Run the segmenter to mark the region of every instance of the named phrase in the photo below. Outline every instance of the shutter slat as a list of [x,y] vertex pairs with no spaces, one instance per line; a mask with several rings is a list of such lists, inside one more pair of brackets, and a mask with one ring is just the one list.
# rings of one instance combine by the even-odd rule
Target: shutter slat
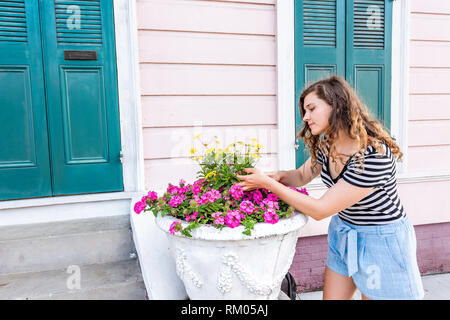
[[[360,48],[383,49],[385,40],[384,30],[385,22],[385,7],[384,0],[355,0],[354,5],[353,18],[354,42],[353,44],[354,48]],[[372,10],[376,8],[376,11]]]
[[25,5],[24,0],[20,1],[9,2],[5,1],[0,1],[0,42],[27,42],[27,31],[26,20]]
[[336,0],[305,0],[303,4],[304,5],[303,16],[303,41],[305,46],[315,46],[336,47]]
[[[102,22],[100,2],[99,0],[86,1],[78,0],[70,1],[56,0],[55,1],[56,31],[58,44],[81,44],[102,45]],[[76,12],[72,10],[76,8]],[[79,16],[75,15],[79,12]]]

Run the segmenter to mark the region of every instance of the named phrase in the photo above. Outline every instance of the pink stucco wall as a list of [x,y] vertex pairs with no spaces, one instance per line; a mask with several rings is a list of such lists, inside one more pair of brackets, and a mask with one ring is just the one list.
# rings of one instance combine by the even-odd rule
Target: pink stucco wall
[[410,99],[408,133],[408,170],[412,172],[418,171],[443,170],[450,170],[450,62],[448,58],[450,54],[450,2],[446,0],[433,0],[427,1],[411,0],[410,33]]

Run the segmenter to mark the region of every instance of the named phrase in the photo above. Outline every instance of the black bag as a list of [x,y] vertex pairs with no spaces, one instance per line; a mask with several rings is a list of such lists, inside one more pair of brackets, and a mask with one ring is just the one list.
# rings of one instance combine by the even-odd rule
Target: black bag
[[288,272],[284,278],[281,285],[281,291],[282,291],[292,300],[296,300],[297,288],[297,286],[294,277]]

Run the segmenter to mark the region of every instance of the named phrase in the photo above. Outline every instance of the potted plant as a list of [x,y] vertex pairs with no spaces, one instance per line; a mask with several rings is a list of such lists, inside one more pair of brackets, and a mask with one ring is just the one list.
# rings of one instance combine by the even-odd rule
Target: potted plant
[[[221,143],[215,139],[216,148],[200,141],[204,150],[200,155],[194,145],[191,149],[191,158],[199,163],[200,169],[197,173],[197,180],[191,184],[181,179],[178,185],[169,184],[165,193],[159,197],[155,191],[151,191],[135,204],[134,209],[137,214],[151,210],[156,218],[157,225],[167,234],[175,261],[177,274],[182,280],[190,299],[278,299],[281,283],[292,262],[300,229],[307,221],[307,217],[285,203],[269,191],[264,189],[249,191],[243,191],[235,174],[244,174],[244,168],[253,168],[260,157],[261,147],[256,139],[251,139],[252,143],[234,142],[223,149],[217,147]],[[306,189],[291,188],[307,195]],[[198,134],[193,141],[200,139]]]

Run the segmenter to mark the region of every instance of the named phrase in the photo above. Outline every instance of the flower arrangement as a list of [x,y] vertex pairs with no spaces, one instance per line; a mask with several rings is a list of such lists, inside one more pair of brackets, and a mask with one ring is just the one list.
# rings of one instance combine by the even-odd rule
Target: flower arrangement
[[[252,144],[239,141],[228,145],[226,149],[218,148],[219,142],[215,136],[216,147],[210,147],[209,143],[200,143],[205,150],[200,156],[197,152],[197,148],[193,146],[190,151],[191,158],[199,163],[201,170],[197,172],[197,180],[191,184],[181,179],[178,185],[169,184],[163,196],[159,197],[155,191],[151,191],[135,204],[134,211],[138,214],[144,211],[152,211],[155,216],[159,213],[163,216],[167,214],[190,223],[184,229],[180,222],[174,222],[170,227],[170,234],[180,232],[187,237],[191,237],[190,231],[204,224],[210,225],[218,229],[226,227],[235,228],[241,225],[245,227],[243,234],[251,235],[251,231],[256,223],[261,222],[275,224],[281,219],[293,216],[294,209],[281,200],[267,189],[259,189],[251,191],[243,191],[242,187],[236,183],[240,182],[236,174],[245,174],[244,168],[253,168],[260,157],[261,146],[256,139],[251,139]],[[290,188],[308,195],[305,188],[295,188]],[[194,142],[201,136],[197,134],[194,138]]]

